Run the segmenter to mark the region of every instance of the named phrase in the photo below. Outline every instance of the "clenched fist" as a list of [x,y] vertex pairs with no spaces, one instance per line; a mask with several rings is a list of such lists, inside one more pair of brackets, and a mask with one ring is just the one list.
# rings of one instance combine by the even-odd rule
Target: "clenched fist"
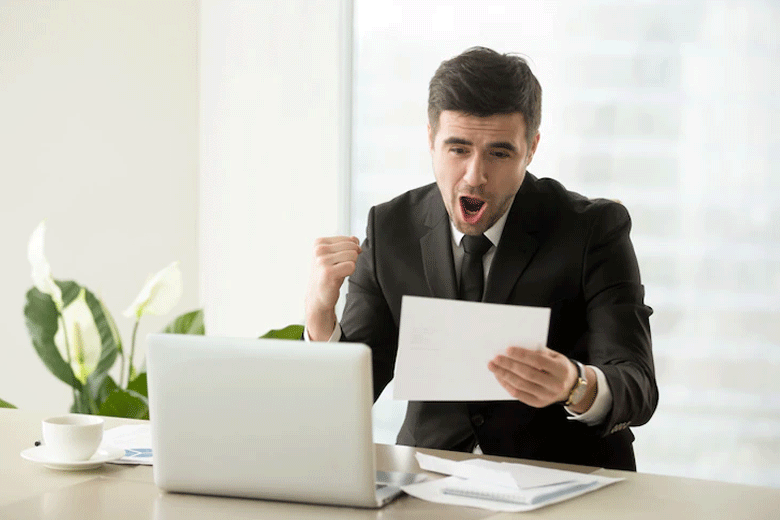
[[346,277],[354,272],[358,255],[362,252],[357,237],[336,236],[319,238],[315,241],[312,268],[305,302],[306,312],[306,326],[312,341],[327,341],[335,329],[336,321],[335,307],[339,297],[341,287]]

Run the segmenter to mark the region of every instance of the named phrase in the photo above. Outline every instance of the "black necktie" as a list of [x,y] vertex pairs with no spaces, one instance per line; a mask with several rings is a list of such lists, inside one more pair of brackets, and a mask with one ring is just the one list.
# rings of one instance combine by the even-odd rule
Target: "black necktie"
[[478,235],[465,235],[462,240],[463,247],[465,252],[462,265],[459,295],[459,299],[471,301],[481,301],[483,293],[484,280],[483,257],[492,245],[491,241],[482,234]]

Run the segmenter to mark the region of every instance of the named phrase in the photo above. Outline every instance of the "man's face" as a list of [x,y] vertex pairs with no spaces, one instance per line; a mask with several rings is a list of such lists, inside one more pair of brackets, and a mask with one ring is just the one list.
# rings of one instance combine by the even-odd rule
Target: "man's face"
[[510,207],[515,194],[523,182],[527,165],[531,162],[539,140],[539,133],[535,136],[530,145],[525,141],[525,124],[521,113],[500,114],[483,117],[474,116],[454,111],[443,111],[440,115],[438,132],[434,136],[430,124],[428,128],[429,144],[436,181],[451,220],[459,231],[471,235],[481,234],[492,226]]

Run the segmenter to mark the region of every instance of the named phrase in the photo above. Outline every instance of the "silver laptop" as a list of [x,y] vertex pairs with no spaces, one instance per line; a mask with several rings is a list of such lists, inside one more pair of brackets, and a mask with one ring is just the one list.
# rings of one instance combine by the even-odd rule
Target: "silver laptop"
[[384,505],[401,493],[397,486],[377,484],[371,415],[372,395],[371,351],[366,345],[341,343],[336,344],[266,339],[244,339],[165,334],[148,335],[147,368],[155,484],[165,491],[375,508]]

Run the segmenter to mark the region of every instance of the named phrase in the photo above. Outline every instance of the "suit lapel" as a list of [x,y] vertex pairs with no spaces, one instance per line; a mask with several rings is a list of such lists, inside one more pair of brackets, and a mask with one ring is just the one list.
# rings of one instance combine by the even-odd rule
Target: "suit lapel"
[[449,218],[440,195],[438,187],[432,191],[427,203],[428,213],[424,224],[429,228],[429,232],[420,238],[420,246],[426,280],[432,296],[438,298],[457,299],[457,284],[455,275],[451,241]]
[[534,184],[535,178],[528,173],[513,203],[497,250],[490,269],[482,301],[493,303],[507,303],[511,291],[516,284],[518,279],[529,263],[540,245],[534,235],[541,217],[538,196],[533,196],[536,191]]

